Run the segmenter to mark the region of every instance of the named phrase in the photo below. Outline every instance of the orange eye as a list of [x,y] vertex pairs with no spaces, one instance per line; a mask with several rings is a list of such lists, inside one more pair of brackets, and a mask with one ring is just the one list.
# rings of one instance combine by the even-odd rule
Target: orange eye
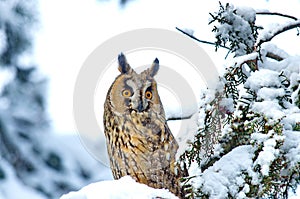
[[152,97],[152,92],[150,91],[146,91],[145,96],[147,99],[151,99]]
[[131,91],[127,89],[125,90],[123,90],[122,95],[125,97],[130,97],[131,95]]

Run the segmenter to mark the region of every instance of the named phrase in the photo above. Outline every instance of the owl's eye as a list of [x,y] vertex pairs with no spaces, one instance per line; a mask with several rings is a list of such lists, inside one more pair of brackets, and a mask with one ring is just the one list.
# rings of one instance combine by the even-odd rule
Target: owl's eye
[[152,92],[150,91],[146,91],[145,96],[147,99],[151,99],[152,97]]
[[122,95],[125,97],[130,97],[131,95],[131,91],[127,89],[122,91]]

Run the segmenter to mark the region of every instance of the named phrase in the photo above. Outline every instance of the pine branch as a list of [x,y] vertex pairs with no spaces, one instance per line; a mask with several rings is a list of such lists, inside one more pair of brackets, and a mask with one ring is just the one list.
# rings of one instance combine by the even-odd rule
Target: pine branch
[[273,15],[289,18],[294,20],[298,20],[299,19],[293,16],[280,13],[274,12],[264,11],[262,12],[256,12],[257,15]]

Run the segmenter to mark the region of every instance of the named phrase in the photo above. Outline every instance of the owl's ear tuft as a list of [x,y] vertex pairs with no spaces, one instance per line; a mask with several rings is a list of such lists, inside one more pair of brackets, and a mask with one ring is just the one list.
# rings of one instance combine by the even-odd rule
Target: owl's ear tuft
[[157,73],[159,69],[159,60],[156,58],[153,62],[150,68],[149,73],[151,77],[154,77]]
[[130,66],[127,62],[125,55],[122,53],[121,52],[118,56],[118,61],[119,65],[118,70],[123,74],[127,73],[127,74],[132,72],[132,68]]

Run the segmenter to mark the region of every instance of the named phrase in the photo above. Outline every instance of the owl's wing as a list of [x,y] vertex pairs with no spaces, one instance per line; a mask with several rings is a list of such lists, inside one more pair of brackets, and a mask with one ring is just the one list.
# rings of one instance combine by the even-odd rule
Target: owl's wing
[[176,153],[179,147],[177,142],[170,129],[166,121],[165,123],[165,130],[166,140],[169,144],[172,149],[172,151]]

